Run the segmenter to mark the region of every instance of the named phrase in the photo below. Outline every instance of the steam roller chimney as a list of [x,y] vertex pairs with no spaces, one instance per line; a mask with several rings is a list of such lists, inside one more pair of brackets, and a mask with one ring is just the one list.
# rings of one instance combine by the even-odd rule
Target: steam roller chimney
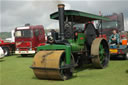
[[59,18],[59,23],[60,35],[61,40],[64,40],[64,9],[65,5],[63,4],[58,4],[58,8]]

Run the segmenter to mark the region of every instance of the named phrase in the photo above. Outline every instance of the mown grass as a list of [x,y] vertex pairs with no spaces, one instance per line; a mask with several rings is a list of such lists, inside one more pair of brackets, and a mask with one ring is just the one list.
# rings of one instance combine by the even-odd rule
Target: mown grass
[[70,79],[65,81],[47,80],[41,80],[37,79],[33,73],[32,69],[30,69],[30,67],[32,64],[33,57],[22,57],[18,56],[14,55],[16,56],[10,56],[0,60],[0,85],[128,85],[128,61],[126,60],[114,60],[110,61],[109,66],[107,68],[103,69],[94,69],[90,68],[82,69],[77,69],[78,72],[73,74],[75,75]]

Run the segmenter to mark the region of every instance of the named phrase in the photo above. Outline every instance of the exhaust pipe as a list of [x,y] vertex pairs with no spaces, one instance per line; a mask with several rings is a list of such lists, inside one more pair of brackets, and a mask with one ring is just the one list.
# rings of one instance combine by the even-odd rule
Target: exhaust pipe
[[59,24],[60,32],[60,36],[61,40],[64,40],[64,9],[65,5],[63,4],[58,4],[58,8],[59,18]]

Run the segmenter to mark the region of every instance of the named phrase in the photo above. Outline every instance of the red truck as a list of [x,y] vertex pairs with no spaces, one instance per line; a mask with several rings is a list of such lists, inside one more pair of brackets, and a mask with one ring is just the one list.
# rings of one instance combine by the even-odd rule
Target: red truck
[[0,41],[0,47],[3,49],[5,57],[6,56],[8,56],[14,53],[15,49],[15,42],[4,42],[1,38]]
[[44,44],[45,44],[45,34],[44,27],[41,25],[32,26],[28,25],[26,25],[22,27],[17,27],[15,30],[15,45],[16,47],[15,54],[21,54],[21,56],[27,56],[29,54],[35,54],[36,52],[36,48],[41,45]]

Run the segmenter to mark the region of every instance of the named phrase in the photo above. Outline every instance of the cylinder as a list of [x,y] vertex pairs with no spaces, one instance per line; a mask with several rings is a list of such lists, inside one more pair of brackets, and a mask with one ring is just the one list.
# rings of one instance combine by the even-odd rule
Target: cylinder
[[58,8],[59,18],[59,24],[60,32],[60,36],[61,40],[64,40],[64,9],[65,5],[63,4],[58,4]]

